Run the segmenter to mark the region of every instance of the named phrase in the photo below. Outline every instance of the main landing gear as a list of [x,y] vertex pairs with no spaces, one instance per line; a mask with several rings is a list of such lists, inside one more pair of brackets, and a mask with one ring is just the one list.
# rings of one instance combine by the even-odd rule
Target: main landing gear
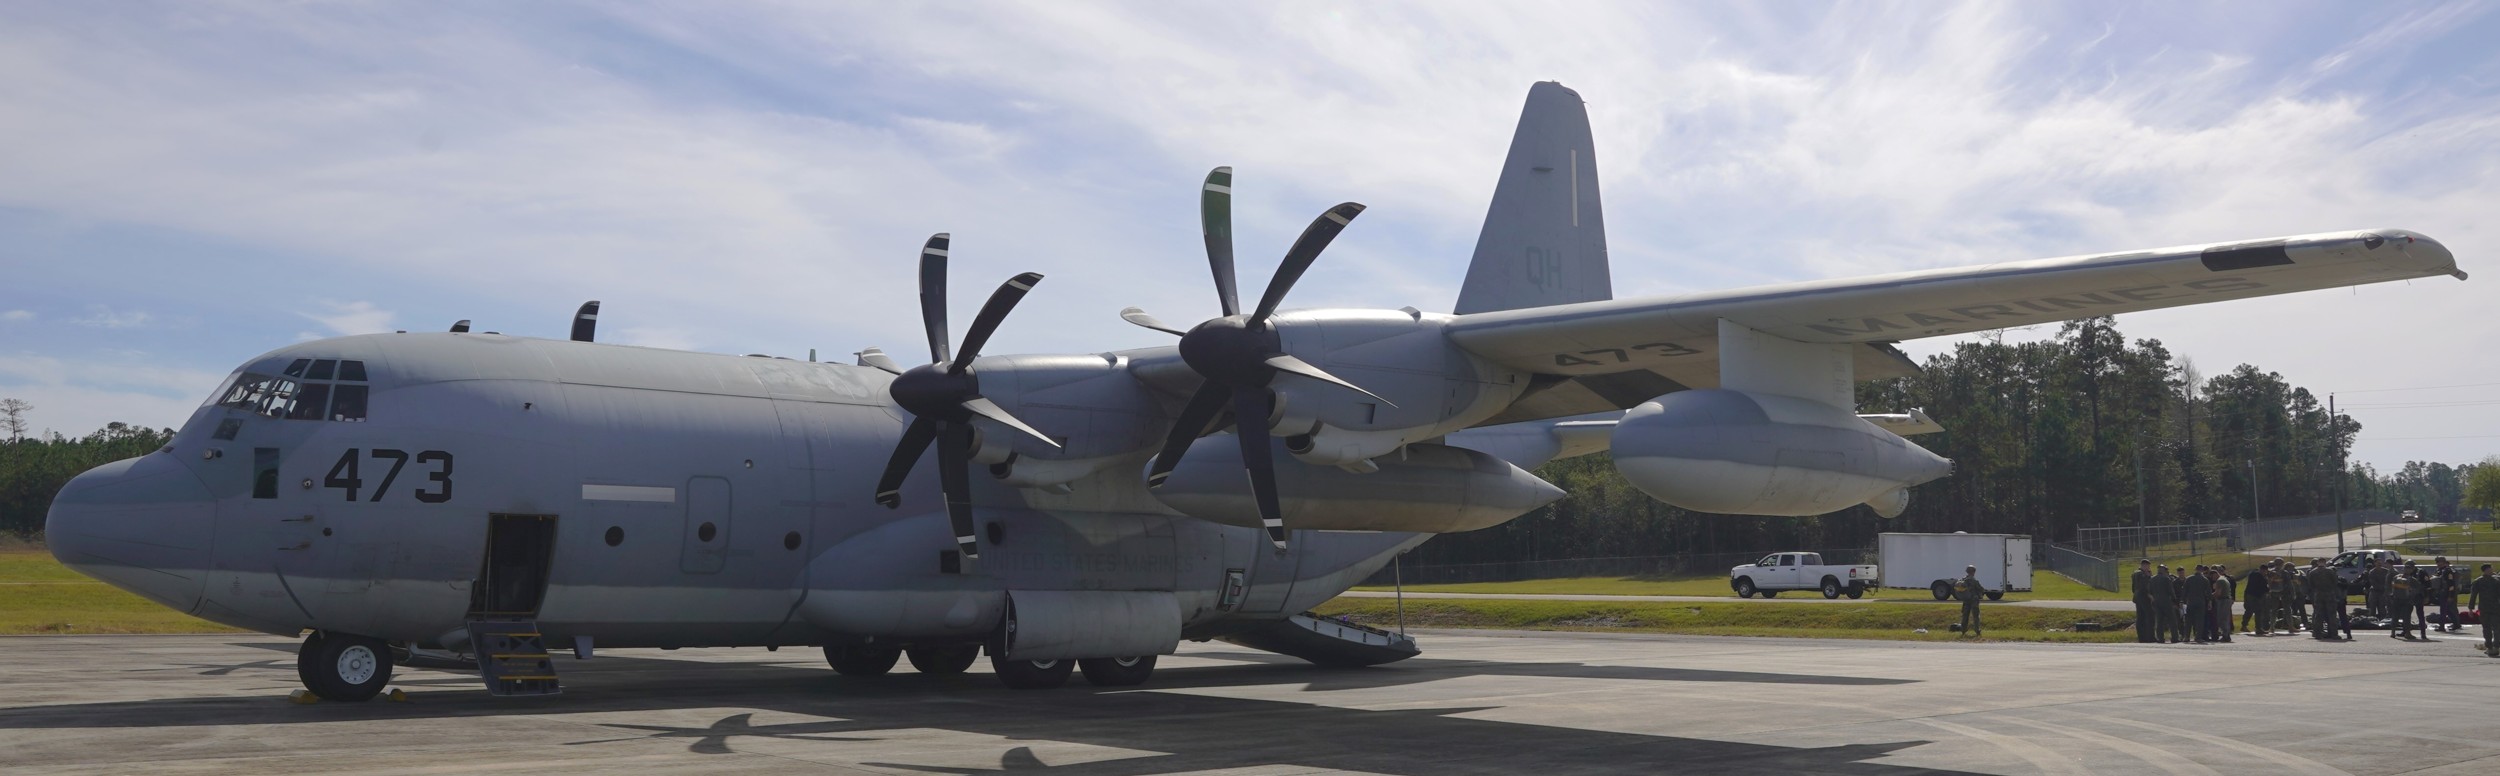
[[368,700],[381,692],[391,678],[393,666],[388,645],[379,639],[349,634],[316,631],[303,642],[298,653],[298,676],[307,689],[323,700],[356,702]]

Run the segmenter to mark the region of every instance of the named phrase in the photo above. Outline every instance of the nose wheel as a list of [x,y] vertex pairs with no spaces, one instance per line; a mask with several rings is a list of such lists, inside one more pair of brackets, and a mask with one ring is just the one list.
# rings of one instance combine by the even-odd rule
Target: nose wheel
[[369,700],[383,690],[391,677],[393,667],[388,645],[379,639],[342,633],[315,632],[302,643],[298,655],[298,676],[307,689],[323,700],[353,702]]

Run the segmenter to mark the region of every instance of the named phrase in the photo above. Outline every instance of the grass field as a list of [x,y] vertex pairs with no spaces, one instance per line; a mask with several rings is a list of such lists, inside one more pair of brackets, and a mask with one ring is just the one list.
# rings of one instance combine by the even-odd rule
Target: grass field
[[2488,523],[2438,525],[2404,536],[2395,544],[2410,556],[2416,554],[2440,554],[2486,556],[2500,556],[2500,529]]
[[[1491,593],[1495,594],[1720,596],[1733,598],[1726,575],[1670,578],[1632,577],[1595,577],[1504,582],[1406,586],[1408,592]],[[2054,572],[2034,571],[2033,592],[2008,594],[2005,600],[2126,600],[2127,593],[2099,590]],[[1878,589],[1867,593],[1874,600],[1933,601],[1932,595],[1923,589],[1913,590]],[[1783,592],[1782,596],[1820,596],[1816,591]],[[1386,591],[1391,587],[1362,587],[1357,590]]]
[[[1744,603],[1606,602],[1433,599],[1405,602],[1405,625],[1412,627],[1629,632],[1737,636],[1769,636],[1928,641],[1971,640],[1947,629],[1958,620],[1958,607],[1889,603],[1842,606],[1791,606]],[[2133,630],[2078,632],[2071,630],[2077,622],[2097,622],[2115,627],[2132,619],[2128,613],[1990,605],[1983,607],[1983,632],[1987,641],[2112,642],[2133,641]],[[1390,600],[1337,598],[1314,611],[1380,627],[1396,627],[1396,602]]]
[[60,565],[49,553],[39,549],[0,549],[0,635],[63,634],[210,633],[237,630],[186,615],[88,578]]

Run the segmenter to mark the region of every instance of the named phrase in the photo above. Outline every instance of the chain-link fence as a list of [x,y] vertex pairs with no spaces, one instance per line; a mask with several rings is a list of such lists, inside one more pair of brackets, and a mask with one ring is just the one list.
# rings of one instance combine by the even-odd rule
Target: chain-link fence
[[[1407,564],[1385,567],[1364,581],[1363,585],[1389,585],[1397,583],[1400,573],[1405,585],[1475,583],[1589,577],[1628,578],[1671,578],[1724,574],[1732,567],[1753,562],[1770,553],[1794,550],[1774,550],[1728,553],[1537,560],[1466,564]],[[1820,549],[1823,563],[1844,565],[1874,562],[1874,548]]]
[[2111,591],[2119,590],[2118,562],[2104,559],[2059,544],[2047,544],[2042,551],[2042,563],[2047,569],[2099,589]]
[[2260,521],[2142,526],[2078,527],[2075,540],[2065,545],[2071,550],[2107,559],[2138,557],[2174,557],[2226,552],[2246,552],[2303,539],[2325,536],[2375,523],[2393,522],[2400,516],[2388,510],[2348,510],[2339,517],[2335,512]]

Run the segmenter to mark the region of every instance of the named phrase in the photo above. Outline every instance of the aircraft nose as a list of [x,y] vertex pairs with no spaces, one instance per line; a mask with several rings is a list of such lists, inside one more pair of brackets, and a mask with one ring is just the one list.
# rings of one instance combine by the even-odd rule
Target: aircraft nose
[[54,556],[64,564],[87,575],[181,611],[189,612],[198,604],[210,561],[215,509],[214,496],[194,472],[169,453],[155,453],[99,466],[76,477],[56,496],[46,520],[46,542]]

